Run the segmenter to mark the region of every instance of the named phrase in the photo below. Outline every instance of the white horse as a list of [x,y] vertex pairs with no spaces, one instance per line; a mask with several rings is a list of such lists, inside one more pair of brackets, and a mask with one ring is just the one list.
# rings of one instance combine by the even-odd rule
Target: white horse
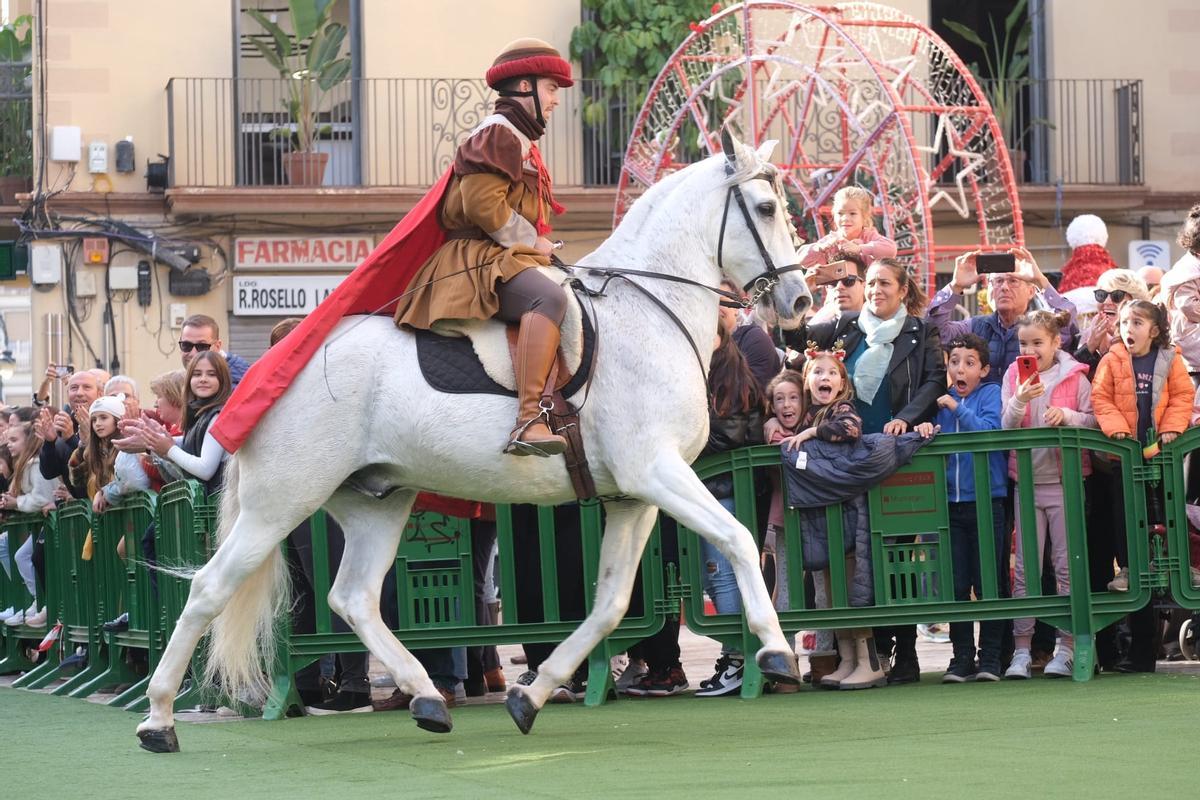
[[[379,616],[380,591],[418,490],[497,503],[558,504],[576,499],[562,459],[503,455],[516,401],[491,394],[471,397],[436,392],[421,378],[414,337],[385,317],[345,319],[330,337],[327,358],[317,353],[228,464],[217,551],[195,575],[187,603],[148,688],[151,712],[136,730],[146,750],[177,751],[171,706],[195,646],[211,622],[213,634],[208,664],[226,692],[261,683],[274,655],[273,621],[287,601],[287,579],[279,545],[291,530],[323,506],[345,531],[345,551],[328,601],[413,699],[410,710],[419,727],[440,733],[451,729],[447,708],[421,664],[395,638]],[[812,299],[799,270],[774,271],[797,261],[794,234],[776,171],[767,160],[774,143],[755,150],[724,138],[725,151],[661,180],[639,199],[607,241],[581,262],[581,267],[642,269],[665,277],[633,278],[672,310],[683,326],[677,326],[645,294],[617,279],[591,307],[602,343],[580,422],[588,459],[607,513],[593,611],[541,666],[534,684],[511,687],[506,705],[520,729],[527,733],[553,688],[567,681],[587,654],[618,625],[627,609],[637,564],[660,508],[713,543],[732,563],[750,628],[764,645],[756,657],[764,675],[790,683],[800,680],[797,665],[766,590],[752,535],[713,498],[689,466],[706,443],[709,422],[705,380],[718,320],[718,296],[708,289],[669,279],[673,276],[717,287],[723,275],[770,300],[782,325],[797,326]]]

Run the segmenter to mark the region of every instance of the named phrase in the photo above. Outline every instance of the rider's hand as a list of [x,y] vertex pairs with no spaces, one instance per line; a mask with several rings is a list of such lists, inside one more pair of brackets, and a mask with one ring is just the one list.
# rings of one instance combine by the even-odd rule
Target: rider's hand
[[541,254],[547,257],[551,255],[554,249],[554,245],[551,241],[544,237],[539,236],[536,241],[534,248]]

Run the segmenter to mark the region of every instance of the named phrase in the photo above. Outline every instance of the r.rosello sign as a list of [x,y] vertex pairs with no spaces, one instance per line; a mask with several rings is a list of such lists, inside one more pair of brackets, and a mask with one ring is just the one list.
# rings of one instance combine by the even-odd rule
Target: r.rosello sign
[[303,316],[313,311],[321,301],[325,299],[343,279],[343,275],[306,275],[302,276],[273,276],[247,277],[235,276],[233,283],[233,314],[239,316]]
[[234,241],[235,267],[244,270],[257,270],[352,269],[364,260],[374,247],[373,236],[348,235],[312,237],[292,236],[239,238]]

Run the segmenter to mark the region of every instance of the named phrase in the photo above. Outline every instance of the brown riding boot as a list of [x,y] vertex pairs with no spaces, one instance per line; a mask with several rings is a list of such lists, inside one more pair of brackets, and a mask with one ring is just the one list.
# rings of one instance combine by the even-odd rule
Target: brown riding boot
[[566,448],[566,439],[551,432],[547,424],[547,415],[541,408],[541,398],[551,369],[557,356],[561,333],[556,323],[538,312],[528,312],[521,317],[519,331],[515,367],[519,406],[516,425],[510,435],[510,441],[504,452],[520,456],[529,455],[548,456],[562,454]]

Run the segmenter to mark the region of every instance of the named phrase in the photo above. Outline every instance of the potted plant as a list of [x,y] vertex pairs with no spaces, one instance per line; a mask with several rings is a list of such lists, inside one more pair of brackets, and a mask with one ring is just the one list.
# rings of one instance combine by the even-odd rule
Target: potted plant
[[1018,0],[1004,20],[1002,37],[990,13],[987,19],[992,41],[986,43],[971,27],[953,20],[943,19],[943,24],[950,30],[982,50],[987,74],[981,74],[978,63],[971,63],[969,67],[986,92],[1008,149],[1015,177],[1019,183],[1023,180],[1026,155],[1021,145],[1026,133],[1035,126],[1042,125],[1053,128],[1049,120],[1037,118],[1024,123],[1019,113],[1023,90],[1033,82],[1028,76],[1029,62],[1029,45],[1033,27],[1025,11],[1028,0]]
[[282,157],[283,168],[290,184],[308,186],[321,185],[330,154],[316,152],[316,142],[322,132],[319,120],[323,99],[328,92],[347,78],[351,68],[351,57],[339,55],[347,33],[346,26],[329,20],[335,0],[289,0],[291,33],[259,11],[252,9],[245,10],[272,38],[269,44],[256,38],[250,40],[268,63],[286,81],[287,95],[284,104],[290,125],[277,131],[275,136],[290,142],[291,148]]
[[32,16],[24,15],[0,27],[0,91],[6,99],[0,102],[0,205],[16,205],[16,194],[30,191],[33,164],[31,84]]

